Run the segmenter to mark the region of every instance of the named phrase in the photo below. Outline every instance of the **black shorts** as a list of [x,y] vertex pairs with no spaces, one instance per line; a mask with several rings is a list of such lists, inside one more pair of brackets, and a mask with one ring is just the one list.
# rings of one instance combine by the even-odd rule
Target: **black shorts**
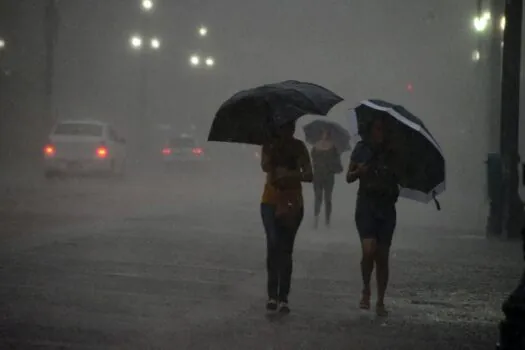
[[392,242],[393,236],[397,221],[397,216],[395,204],[390,202],[386,203],[374,198],[373,199],[362,196],[358,196],[355,214],[355,220],[358,232],[361,239],[375,239],[378,245],[386,246],[390,246]]

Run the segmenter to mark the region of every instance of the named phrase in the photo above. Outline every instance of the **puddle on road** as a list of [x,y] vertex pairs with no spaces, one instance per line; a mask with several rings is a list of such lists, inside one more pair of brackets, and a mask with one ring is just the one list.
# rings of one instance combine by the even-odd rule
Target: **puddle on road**
[[433,306],[445,308],[456,308],[457,306],[451,303],[441,301],[423,300],[410,300],[410,303],[414,305],[429,306]]

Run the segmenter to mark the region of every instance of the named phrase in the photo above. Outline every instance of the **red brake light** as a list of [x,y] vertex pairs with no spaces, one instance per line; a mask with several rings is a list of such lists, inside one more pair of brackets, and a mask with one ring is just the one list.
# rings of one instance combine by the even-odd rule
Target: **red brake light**
[[51,157],[55,155],[56,151],[55,147],[52,145],[46,145],[44,148],[44,154]]
[[194,148],[192,151],[193,153],[197,155],[201,155],[203,153],[203,149],[201,148]]
[[165,155],[170,155],[172,152],[170,148],[163,148],[162,150],[162,154]]
[[102,158],[106,158],[108,154],[108,151],[106,147],[100,147],[96,149],[96,153],[97,157]]

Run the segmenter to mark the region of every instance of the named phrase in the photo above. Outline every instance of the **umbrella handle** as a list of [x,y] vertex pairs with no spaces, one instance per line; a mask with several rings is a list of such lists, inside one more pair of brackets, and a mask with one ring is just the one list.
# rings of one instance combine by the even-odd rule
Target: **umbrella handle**
[[436,197],[436,193],[434,190],[432,193],[433,200],[436,206],[436,209],[439,211],[441,211],[441,206],[439,202]]

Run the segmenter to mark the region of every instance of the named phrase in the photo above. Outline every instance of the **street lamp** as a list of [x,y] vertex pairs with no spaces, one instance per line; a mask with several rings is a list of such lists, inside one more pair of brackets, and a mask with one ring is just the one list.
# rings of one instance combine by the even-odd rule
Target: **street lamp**
[[161,44],[160,45],[160,40],[158,38],[154,37],[153,39],[152,37],[150,44],[151,44],[151,48],[155,50],[158,50],[159,49]]
[[483,32],[486,30],[490,23],[492,16],[490,11],[485,11],[479,16],[474,17],[473,23],[474,27],[477,32]]
[[202,38],[203,37],[207,36],[208,32],[208,29],[206,27],[202,26],[199,29],[199,34]]
[[486,17],[483,16],[479,17],[475,17],[473,22],[475,30],[478,32],[484,32],[487,28],[489,23],[489,19]]
[[215,62],[213,58],[212,57],[208,57],[207,59],[206,57],[205,64],[209,67],[210,67],[214,66]]
[[4,39],[0,38],[0,50],[4,49],[6,47],[6,43]]
[[154,4],[152,0],[143,0],[142,3],[142,7],[144,11],[148,12],[152,10],[154,6]]
[[130,39],[130,44],[132,48],[137,50],[140,49],[141,49],[143,41],[141,37],[138,35],[133,35]]
[[472,54],[472,59],[474,62],[478,62],[480,59],[481,58],[481,54],[479,50],[474,50]]
[[502,31],[504,31],[506,26],[506,17],[504,16],[502,16],[500,20],[500,27]]
[[200,63],[200,57],[197,55],[192,55],[189,60],[191,65],[194,66],[198,66]]

